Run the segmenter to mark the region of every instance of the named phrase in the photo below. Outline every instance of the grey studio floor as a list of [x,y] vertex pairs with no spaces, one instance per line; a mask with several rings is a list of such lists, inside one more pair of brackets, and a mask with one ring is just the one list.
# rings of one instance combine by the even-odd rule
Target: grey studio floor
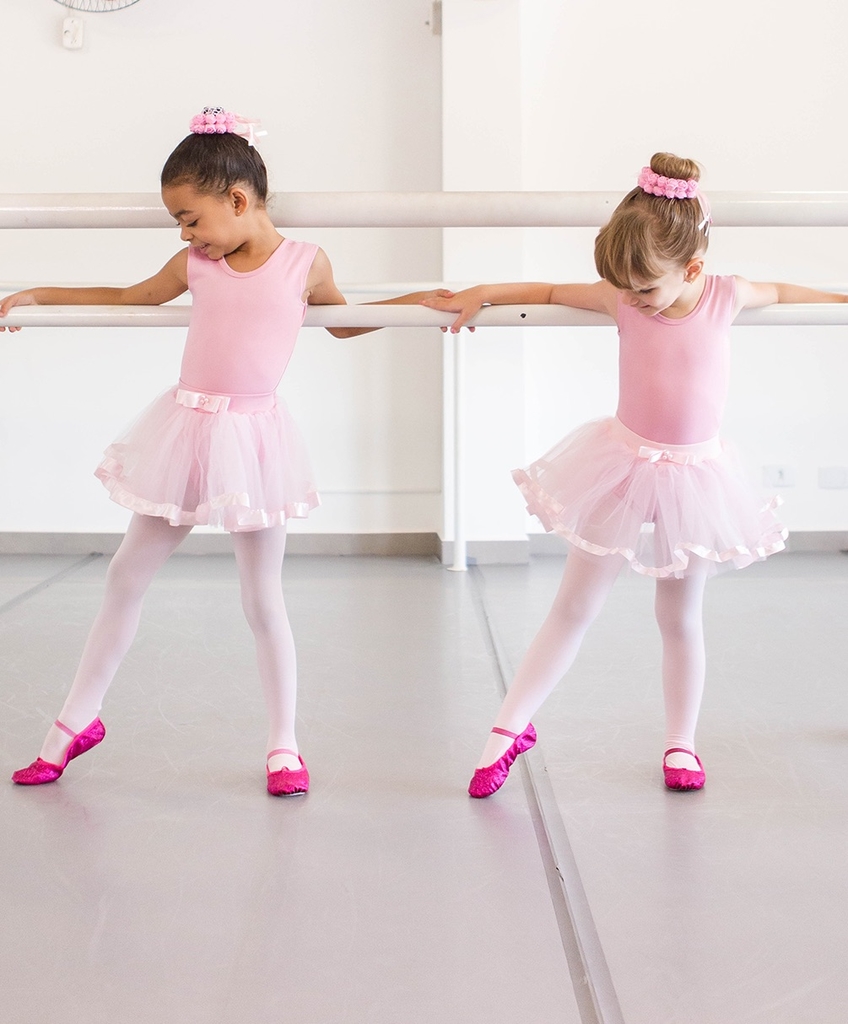
[[[428,558],[291,557],[283,577],[298,646],[301,687],[299,739],[313,779],[305,798],[271,798],[264,789],[264,714],[233,561],[225,556],[174,556],[151,588],[138,638],[103,708],[108,738],[51,786],[27,788],[0,783],[2,910],[0,1017],[5,1024],[389,1024],[526,1022],[545,1024],[843,1024],[848,1018],[848,696],[846,692],[848,555],[791,553],[711,581],[707,590],[708,682],[699,745],[709,776],[701,793],[668,793],[661,784],[662,722],[651,581],[623,574],[573,669],[535,719],[541,741],[495,798],[473,802],[464,790],[503,687],[548,607],[563,566],[559,556],[453,573]],[[28,764],[58,709],[101,593],[106,557],[3,556],[0,560],[3,772]]]

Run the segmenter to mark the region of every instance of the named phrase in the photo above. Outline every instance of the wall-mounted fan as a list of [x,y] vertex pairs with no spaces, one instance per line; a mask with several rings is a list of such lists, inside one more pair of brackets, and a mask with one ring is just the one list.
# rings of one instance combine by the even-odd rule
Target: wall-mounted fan
[[77,11],[95,13],[107,12],[121,9],[132,5],[138,2],[138,0],[55,0],[63,6]]

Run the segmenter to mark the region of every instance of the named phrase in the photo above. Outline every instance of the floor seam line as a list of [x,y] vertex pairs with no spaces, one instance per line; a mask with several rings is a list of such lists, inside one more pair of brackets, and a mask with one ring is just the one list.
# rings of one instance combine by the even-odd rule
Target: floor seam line
[[[558,807],[538,743],[535,749],[523,755],[522,772],[531,816],[550,888],[565,955],[570,967],[579,1011],[584,1024],[625,1024],[620,1005],[565,825]],[[483,621],[485,636],[503,694],[508,686],[509,665],[493,621],[486,606],[482,573],[475,565],[469,568],[474,602]],[[574,971],[574,955],[579,959],[580,971]]]
[[103,556],[99,553],[94,552],[84,557],[35,585],[1,605],[0,606],[0,616],[18,606],[64,578]]

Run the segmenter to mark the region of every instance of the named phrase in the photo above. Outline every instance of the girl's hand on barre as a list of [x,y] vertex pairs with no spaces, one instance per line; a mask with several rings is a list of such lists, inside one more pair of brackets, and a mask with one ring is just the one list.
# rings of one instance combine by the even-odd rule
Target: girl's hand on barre
[[[435,297],[422,300],[421,305],[441,311],[460,314],[450,329],[450,333],[458,333],[479,310],[484,305],[484,301],[481,286],[477,286],[443,297]],[[476,329],[472,326],[467,329],[472,332]],[[440,329],[444,332],[449,329],[444,327]]]
[[[448,298],[454,294],[446,289],[431,289],[402,295],[363,304],[370,305],[420,304],[423,300],[438,297]],[[326,328],[335,338],[351,338],[372,332],[381,328],[362,327],[360,328]]]
[[448,289],[438,288],[417,293],[413,293],[408,297],[408,301],[413,302],[418,302],[425,305],[429,300],[438,299],[452,299],[456,293]]
[[[37,304],[35,297],[32,291],[21,291],[8,296],[0,302],[0,317],[6,316],[11,309],[16,306]],[[0,324],[0,332],[7,330],[14,332],[21,330],[20,326],[14,326],[6,327]]]
[[449,299],[453,297],[454,293],[448,289],[438,288],[437,289],[425,290],[394,297],[389,299],[376,301],[372,303],[366,303],[367,305],[386,304],[421,304],[433,299]]

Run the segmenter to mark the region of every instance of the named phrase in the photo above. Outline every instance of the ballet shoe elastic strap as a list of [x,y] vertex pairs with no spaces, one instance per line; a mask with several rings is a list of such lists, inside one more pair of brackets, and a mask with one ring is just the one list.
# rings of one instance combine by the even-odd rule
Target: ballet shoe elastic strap
[[75,733],[61,722],[57,719],[53,724],[63,732],[72,738],[76,737],[78,733]]
[[271,751],[267,756],[266,760],[270,761],[270,759],[276,755],[281,754],[289,754],[293,756],[298,757],[299,756],[297,752],[291,749],[287,748],[278,748]]
[[[694,758],[694,759],[703,770],[703,766],[701,760],[694,752],[686,748],[680,747],[673,747],[665,751],[663,758],[663,764],[671,753],[679,752],[688,755]],[[677,769],[686,771],[687,769]]]
[[493,727],[491,732],[508,737],[514,739],[518,738],[520,734],[513,732],[497,727]]

